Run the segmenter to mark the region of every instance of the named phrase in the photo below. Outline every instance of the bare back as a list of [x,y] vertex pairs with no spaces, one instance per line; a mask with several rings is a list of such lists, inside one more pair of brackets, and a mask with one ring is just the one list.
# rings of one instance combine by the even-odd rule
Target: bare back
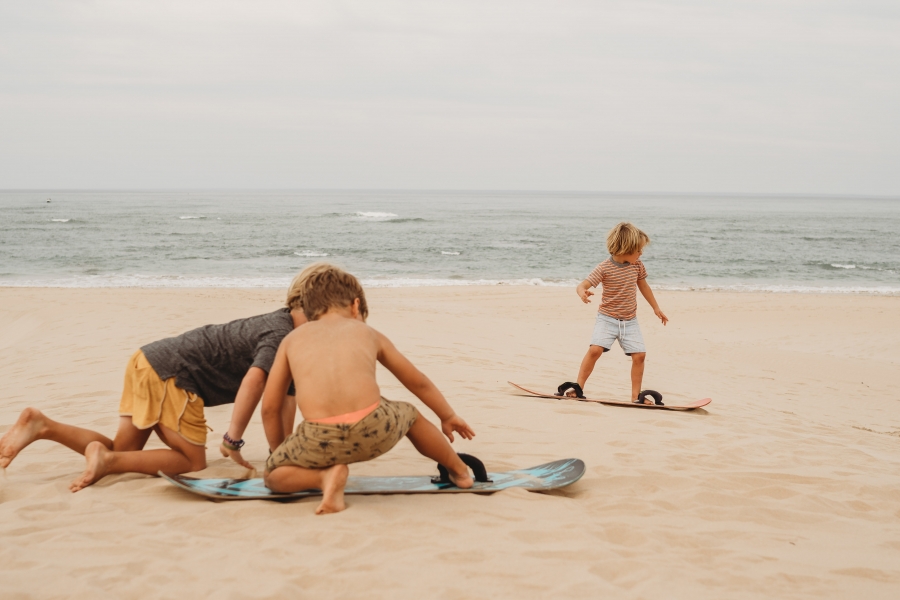
[[380,390],[376,380],[376,363],[380,347],[378,334],[364,323],[356,319],[327,315],[295,330],[285,338],[285,352],[295,384],[297,402],[304,419],[313,420],[322,419],[364,409],[380,400]]

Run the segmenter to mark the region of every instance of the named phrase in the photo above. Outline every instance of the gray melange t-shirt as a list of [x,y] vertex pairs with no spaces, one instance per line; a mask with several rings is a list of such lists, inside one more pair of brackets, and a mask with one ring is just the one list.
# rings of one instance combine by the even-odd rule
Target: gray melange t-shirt
[[268,373],[274,361],[277,349],[284,337],[293,330],[293,320],[287,307],[271,313],[233,321],[225,324],[203,326],[178,336],[151,343],[141,348],[149,363],[163,380],[176,377],[176,386],[199,395],[206,407],[233,403],[243,378],[251,367],[258,367]]

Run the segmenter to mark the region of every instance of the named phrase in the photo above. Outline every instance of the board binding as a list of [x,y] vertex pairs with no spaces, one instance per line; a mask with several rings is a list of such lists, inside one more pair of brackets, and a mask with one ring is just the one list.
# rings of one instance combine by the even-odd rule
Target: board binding
[[551,399],[598,403],[607,405],[628,406],[638,408],[683,411],[688,411],[703,407],[711,403],[712,398],[705,398],[686,405],[674,405],[638,404],[631,402],[602,399],[578,398],[566,396],[560,396],[553,394],[545,394],[531,390],[513,382],[507,381],[510,385],[532,396]]

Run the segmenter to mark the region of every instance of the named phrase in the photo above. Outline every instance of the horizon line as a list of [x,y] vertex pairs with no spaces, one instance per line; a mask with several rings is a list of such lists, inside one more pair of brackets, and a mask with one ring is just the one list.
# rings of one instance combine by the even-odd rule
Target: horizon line
[[347,193],[483,193],[510,194],[555,194],[578,195],[623,196],[705,197],[756,198],[769,197],[900,200],[900,193],[892,194],[880,194],[847,192],[833,193],[803,192],[738,192],[732,191],[710,192],[624,191],[597,190],[509,189],[446,188],[439,189],[427,188],[231,188],[174,187],[170,188],[120,188],[0,188],[0,193],[79,193],[92,192],[109,193],[120,192],[143,193],[171,193],[175,192],[192,193]]

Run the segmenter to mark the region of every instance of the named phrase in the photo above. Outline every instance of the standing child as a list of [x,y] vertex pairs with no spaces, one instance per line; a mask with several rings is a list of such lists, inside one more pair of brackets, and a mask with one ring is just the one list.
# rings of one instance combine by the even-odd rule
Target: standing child
[[[602,296],[589,348],[581,363],[576,384],[567,382],[560,386],[557,394],[583,398],[583,389],[597,361],[603,353],[610,350],[614,341],[618,340],[625,353],[632,358],[631,379],[632,384],[631,399],[634,403],[652,403],[641,395],[641,387],[646,351],[636,314],[637,310],[636,291],[638,288],[664,326],[669,321],[659,307],[646,280],[647,272],[640,258],[643,248],[651,242],[648,235],[630,223],[621,222],[609,231],[606,242],[610,257],[601,263],[575,289],[584,303],[590,303],[590,296],[595,295],[588,288],[602,286]],[[657,404],[663,404],[658,397]]]
[[[273,451],[266,464],[265,484],[275,492],[291,492],[314,488],[322,489],[323,497],[316,514],[338,512],[345,509],[344,494],[350,463],[370,460],[387,452],[404,436],[408,437],[418,451],[447,468],[452,482],[460,488],[469,488],[474,484],[466,466],[442,435],[453,441],[453,431],[469,440],[475,433],[453,410],[436,386],[407,360],[385,336],[365,324],[367,306],[363,289],[355,277],[331,265],[320,263],[306,268],[300,277],[304,282],[300,291],[302,308],[309,322],[286,336],[279,348],[263,395],[262,414],[266,436]],[[422,417],[414,406],[405,402],[393,402],[383,398],[376,380],[376,362],[380,362],[408,389],[426,404],[441,420],[441,431]],[[286,437],[281,402],[292,380],[295,384],[297,404],[304,418],[294,434]]]

